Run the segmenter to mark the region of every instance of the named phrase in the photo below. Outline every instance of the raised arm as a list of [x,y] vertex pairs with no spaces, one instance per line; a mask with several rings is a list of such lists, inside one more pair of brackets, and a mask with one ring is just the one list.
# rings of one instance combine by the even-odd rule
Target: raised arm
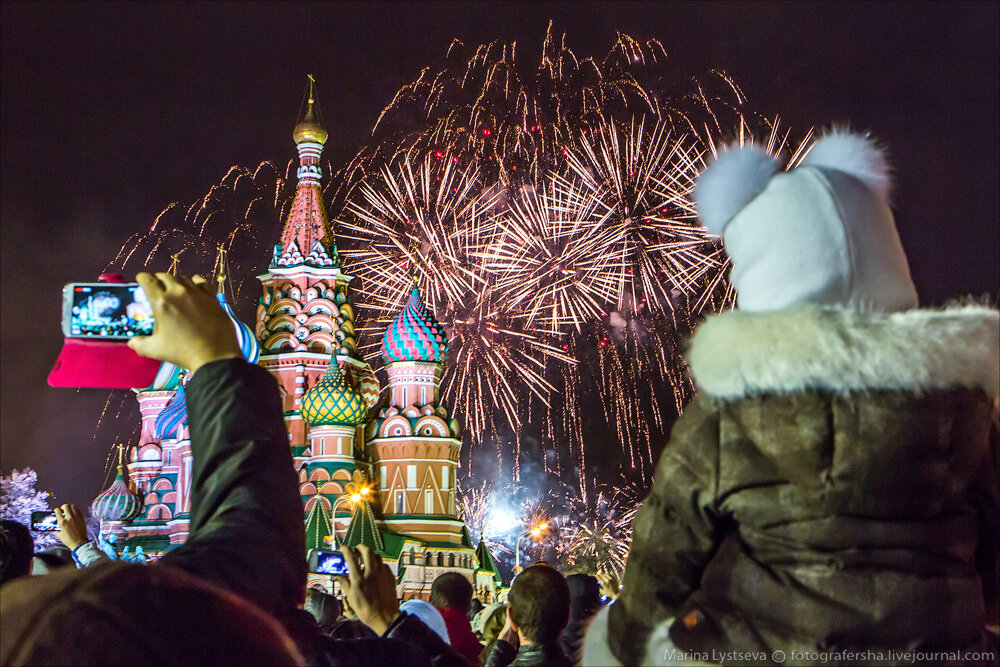
[[187,405],[193,455],[190,534],[186,543],[162,557],[161,564],[179,567],[228,588],[274,614],[284,615],[304,600],[306,572],[304,526],[296,479],[276,382],[266,371],[243,360],[231,323],[203,279],[160,275],[139,274],[138,279],[153,306],[156,330],[152,336],[130,340],[130,346],[140,354],[170,362],[189,371]]

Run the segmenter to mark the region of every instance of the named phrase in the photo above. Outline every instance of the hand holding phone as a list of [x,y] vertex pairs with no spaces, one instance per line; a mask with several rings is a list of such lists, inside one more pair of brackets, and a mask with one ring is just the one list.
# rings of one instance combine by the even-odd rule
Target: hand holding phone
[[163,273],[139,273],[136,279],[148,298],[156,318],[156,326],[152,335],[133,337],[128,340],[128,346],[142,356],[169,362],[181,368],[186,368],[192,376],[203,364],[222,359],[242,358],[242,353],[231,321],[216,299],[214,292],[205,279],[197,275],[191,278]]
[[56,508],[53,512],[56,518],[59,530],[57,534],[58,539],[68,548],[73,549],[89,541],[85,518],[79,508],[72,504],[65,504]]

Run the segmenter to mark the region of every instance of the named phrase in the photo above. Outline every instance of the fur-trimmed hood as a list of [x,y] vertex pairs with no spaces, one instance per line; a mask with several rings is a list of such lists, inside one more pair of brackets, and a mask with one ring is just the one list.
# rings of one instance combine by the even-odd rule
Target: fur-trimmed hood
[[791,393],[811,389],[845,392],[872,390],[899,390],[921,392],[958,387],[982,389],[995,398],[1000,392],[1000,312],[980,305],[963,305],[934,310],[925,309],[891,313],[866,313],[840,308],[806,307],[756,313],[733,311],[708,318],[692,339],[688,357],[695,383],[700,391],[714,398],[731,399],[763,393]]

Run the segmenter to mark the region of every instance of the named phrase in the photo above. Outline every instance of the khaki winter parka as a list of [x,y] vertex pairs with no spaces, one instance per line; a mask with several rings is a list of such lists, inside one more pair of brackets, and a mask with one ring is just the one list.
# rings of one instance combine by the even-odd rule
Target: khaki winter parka
[[607,632],[611,650],[625,664],[662,664],[649,635],[667,636],[676,648],[702,655],[738,651],[769,656],[741,662],[770,664],[772,651],[827,652],[862,649],[944,651],[979,647],[986,622],[996,623],[998,536],[997,441],[998,313],[987,308],[968,306],[885,315],[816,308],[753,314],[736,311],[710,319],[696,334],[689,357],[700,394],[678,421],[656,469],[653,490],[636,516],[621,597],[609,610]]

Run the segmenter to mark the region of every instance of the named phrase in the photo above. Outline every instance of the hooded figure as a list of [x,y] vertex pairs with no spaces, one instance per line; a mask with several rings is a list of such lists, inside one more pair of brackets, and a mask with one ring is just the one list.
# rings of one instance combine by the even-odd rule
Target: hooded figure
[[[778,162],[754,146],[726,149],[698,180],[694,197],[703,223],[723,239],[732,263],[731,280],[738,293],[738,310],[711,317],[696,331],[687,357],[699,394],[677,422],[657,467],[652,491],[635,518],[632,545],[619,598],[598,615],[585,641],[583,664],[725,664],[867,662],[910,664],[902,652],[984,650],[989,640],[984,626],[997,623],[998,496],[997,481],[998,312],[975,304],[921,311],[888,202],[888,169],[882,153],[865,137],[837,131],[816,142],[799,167],[780,172]],[[882,651],[880,656],[850,658],[840,651]]]
[[408,615],[417,617],[428,627],[436,633],[446,644],[450,644],[450,641],[445,621],[436,607],[427,601],[418,599],[414,599],[403,602],[400,606],[400,611]]

